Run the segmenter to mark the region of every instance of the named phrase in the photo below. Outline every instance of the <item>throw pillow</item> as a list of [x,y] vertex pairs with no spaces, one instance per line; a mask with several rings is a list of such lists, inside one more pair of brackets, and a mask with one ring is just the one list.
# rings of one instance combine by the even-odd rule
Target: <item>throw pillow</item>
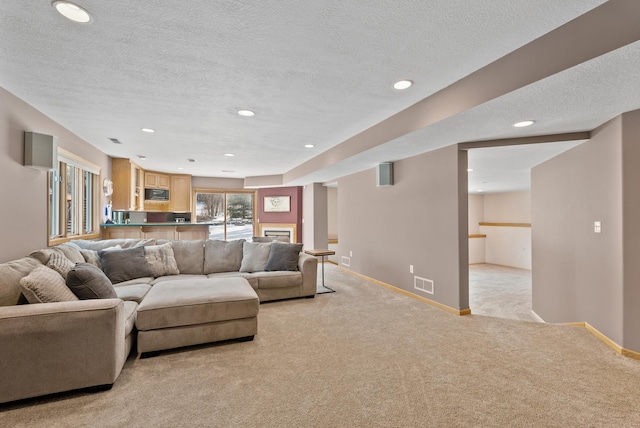
[[266,243],[244,242],[243,247],[243,255],[240,272],[255,272],[264,271],[265,269],[271,248],[271,243]]
[[60,302],[78,300],[71,290],[66,286],[65,281],[59,273],[45,266],[37,266],[31,273],[20,280],[20,285],[23,293],[29,303],[39,303]]
[[154,277],[158,277],[168,275],[176,275],[180,273],[178,269],[171,242],[160,245],[146,246],[144,249],[145,258],[153,270]]
[[68,272],[76,265],[68,259],[62,253],[58,252],[53,252],[50,257],[46,265],[48,267],[59,273],[62,277],[66,279]]
[[108,298],[117,298],[116,292],[111,282],[104,272],[94,265],[87,263],[77,263],[69,272],[66,280],[66,284],[69,288],[80,300]]
[[144,247],[134,247],[120,250],[101,250],[98,252],[103,268],[104,272],[113,284],[133,279],[153,276],[153,271],[144,256]]
[[243,258],[243,246],[244,240],[225,241],[215,240],[207,240],[205,244],[204,261],[204,274],[239,271]]
[[[97,250],[85,249],[81,249],[80,251],[84,258],[86,263],[92,264],[102,270],[102,264]],[[121,245],[115,245],[117,246],[105,248],[106,251],[118,249],[122,249]]]
[[295,244],[282,243],[275,240],[271,245],[270,253],[265,268],[266,271],[298,271],[298,263],[299,255],[302,250],[303,244],[299,243]]

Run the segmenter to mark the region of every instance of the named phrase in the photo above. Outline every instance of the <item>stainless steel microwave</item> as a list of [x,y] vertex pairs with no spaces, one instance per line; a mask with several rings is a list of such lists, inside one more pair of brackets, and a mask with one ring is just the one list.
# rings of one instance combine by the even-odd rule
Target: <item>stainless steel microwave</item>
[[145,189],[145,200],[168,201],[169,201],[169,190],[163,189]]

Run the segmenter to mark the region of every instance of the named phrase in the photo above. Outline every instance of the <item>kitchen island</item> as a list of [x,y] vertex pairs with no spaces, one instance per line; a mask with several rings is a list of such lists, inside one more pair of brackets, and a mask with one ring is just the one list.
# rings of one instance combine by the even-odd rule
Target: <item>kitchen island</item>
[[151,238],[156,239],[179,240],[191,240],[208,239],[210,223],[188,223],[168,222],[166,223],[140,223],[118,224],[101,224],[102,239],[124,239],[128,238],[145,239]]

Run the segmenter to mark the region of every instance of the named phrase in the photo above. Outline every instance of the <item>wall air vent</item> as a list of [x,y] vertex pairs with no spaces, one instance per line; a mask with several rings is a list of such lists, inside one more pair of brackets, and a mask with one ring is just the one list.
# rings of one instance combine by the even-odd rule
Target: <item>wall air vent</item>
[[345,256],[342,256],[341,259],[341,264],[347,267],[350,267],[350,258]]
[[414,288],[418,290],[422,291],[428,294],[433,295],[434,293],[434,282],[435,281],[424,278],[416,276],[414,276]]

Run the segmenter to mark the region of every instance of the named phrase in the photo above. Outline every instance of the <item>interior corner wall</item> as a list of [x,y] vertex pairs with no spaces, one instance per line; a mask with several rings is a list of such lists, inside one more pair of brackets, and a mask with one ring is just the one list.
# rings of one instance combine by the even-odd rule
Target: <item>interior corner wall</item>
[[[338,261],[342,262],[342,257],[350,258],[350,270],[459,310],[468,308],[468,201],[466,163],[466,151],[458,151],[458,146],[454,145],[406,159],[394,162],[394,186],[376,187],[376,175],[375,168],[341,178],[338,183],[338,210],[340,221],[339,226]],[[414,275],[434,281],[434,295],[428,294],[414,288]],[[414,273],[410,273],[409,265],[414,267]]]
[[637,165],[640,161],[640,110],[622,114],[622,181],[623,203],[623,281],[624,285],[623,296],[623,339],[619,344],[624,348],[640,352],[640,203],[640,169]]
[[327,196],[327,188],[320,183],[313,183],[303,187],[303,207],[302,211],[303,223],[304,249],[328,249],[328,219]]
[[338,191],[337,187],[326,187],[327,195],[327,212],[328,210],[327,224],[328,238],[338,238],[338,227],[339,221],[338,217],[337,200]]
[[[547,322],[587,322],[616,343],[623,344],[623,309],[622,242],[623,236],[622,213],[622,167],[621,120],[620,116],[594,131],[590,140],[537,166],[532,169],[532,254],[533,310]],[[601,221],[603,233],[594,233],[594,221]]]
[[[100,183],[106,177],[111,177],[111,166],[108,156],[26,103],[4,89],[0,87],[0,180],[3,184],[0,188],[0,243],[0,263],[28,255],[30,252],[47,246],[47,173],[23,166],[24,150],[24,130],[57,136],[58,146],[84,159],[101,167]],[[101,200],[101,214],[107,201]]]

